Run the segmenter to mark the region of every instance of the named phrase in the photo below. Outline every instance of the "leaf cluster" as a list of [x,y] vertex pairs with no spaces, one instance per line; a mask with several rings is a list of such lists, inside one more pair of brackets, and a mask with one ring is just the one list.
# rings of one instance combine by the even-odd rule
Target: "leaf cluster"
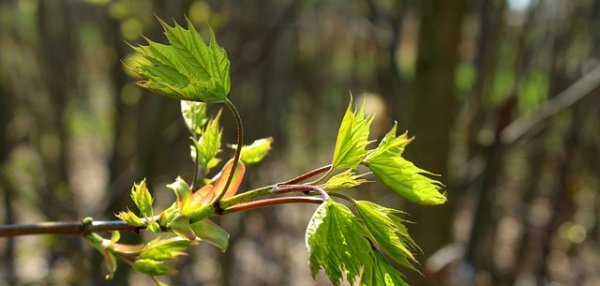
[[[166,263],[186,253],[187,249],[202,241],[209,242],[224,252],[228,246],[229,234],[208,218],[224,212],[220,205],[221,199],[235,201],[231,205],[239,207],[262,206],[297,198],[271,198],[277,194],[269,191],[287,183],[277,183],[236,196],[246,172],[246,166],[260,162],[269,153],[273,141],[271,137],[256,140],[249,145],[244,145],[240,139],[237,145],[229,145],[239,151],[234,158],[225,162],[220,171],[209,178],[210,172],[221,163],[222,129],[219,124],[221,111],[210,117],[206,103],[224,102],[241,121],[228,97],[230,89],[229,69],[230,65],[226,52],[217,43],[212,30],[207,44],[189,21],[187,30],[176,23],[172,26],[159,19],[168,41],[166,45],[146,38],[147,44],[134,47],[134,58],[139,59],[129,67],[140,79],[139,86],[180,101],[183,119],[191,134],[192,143],[190,147],[194,168],[191,185],[179,176],[167,187],[174,192],[174,200],[168,208],[158,212],[153,206],[153,197],[144,179],[131,188],[131,197],[138,211],[126,210],[115,215],[130,225],[157,233],[157,237],[149,242],[133,245],[119,243],[120,233],[114,231],[110,240],[94,233],[87,235],[87,240],[104,256],[109,279],[116,270],[116,260],[120,259],[132,265],[134,269],[151,276],[158,285],[164,285],[153,277],[175,273]],[[356,200],[338,192],[370,182],[365,178],[371,174],[387,187],[411,202],[430,205],[442,204],[446,201],[440,182],[430,177],[435,175],[418,167],[403,156],[404,150],[412,140],[406,133],[398,135],[396,123],[375,148],[369,146],[375,141],[369,141],[369,129],[374,117],[366,115],[364,102],[360,108],[354,108],[352,97],[340,124],[331,165],[314,170],[289,181],[301,181],[324,172],[323,176],[309,183],[292,186],[287,190],[303,190],[306,197],[319,194],[321,198],[310,198],[310,202],[322,202],[313,215],[307,227],[305,239],[309,254],[310,269],[313,277],[322,269],[333,284],[338,285],[344,280],[362,285],[406,285],[403,276],[392,264],[417,271],[414,252],[420,250],[405,227],[406,221],[399,216],[402,212],[367,201]],[[334,201],[331,197],[342,198],[349,202],[354,211],[345,205]],[[360,171],[366,167],[368,172]]]
[[416,261],[409,248],[415,247],[414,243],[407,233],[401,219],[395,216],[396,210],[388,209],[371,202],[357,201],[354,205],[359,215],[357,218],[347,207],[332,200],[326,200],[315,212],[308,225],[306,233],[306,242],[309,254],[309,261],[313,277],[322,269],[334,285],[340,285],[341,280],[345,279],[352,284],[358,280],[360,285],[407,285],[401,273],[387,263],[382,254],[384,254],[397,263],[414,270]]

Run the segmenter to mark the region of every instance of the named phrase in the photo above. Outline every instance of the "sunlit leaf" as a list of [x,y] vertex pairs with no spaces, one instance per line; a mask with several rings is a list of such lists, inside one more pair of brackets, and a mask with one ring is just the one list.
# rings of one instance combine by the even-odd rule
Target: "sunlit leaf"
[[308,249],[311,272],[314,277],[319,271],[322,268],[333,284],[339,285],[342,278],[346,279],[352,284],[355,279],[360,275],[360,272],[366,262],[370,259],[369,254],[371,247],[368,240],[366,238],[368,235],[358,220],[347,207],[329,199],[319,206],[309,222],[306,233],[306,244]]
[[168,275],[176,273],[174,270],[166,266],[165,261],[160,261],[149,259],[138,259],[134,262],[133,266],[136,270],[149,275],[153,276]]
[[108,273],[105,278],[108,280],[113,278],[113,276],[117,268],[117,260],[114,254],[113,254],[108,250],[106,249],[103,251],[104,261],[108,271]]
[[403,275],[385,261],[384,257],[380,254],[376,252],[372,252],[371,255],[372,263],[368,263],[366,264],[361,277],[360,284],[362,286],[401,286],[408,285],[404,279]]
[[409,248],[412,243],[414,243],[410,237],[406,238],[405,227],[397,225],[397,221],[392,220],[390,217],[395,210],[386,208],[371,202],[365,201],[357,201],[355,205],[357,212],[368,230],[379,249],[392,259],[397,263],[411,269],[416,270],[413,264],[417,261]]
[[111,237],[110,241],[114,243],[118,242],[120,239],[120,232],[118,231],[114,231],[111,233]]
[[212,167],[211,163],[215,158],[221,150],[221,146],[222,130],[219,125],[219,120],[221,115],[220,111],[216,116],[209,121],[204,129],[201,136],[199,140],[193,140],[196,148],[192,148],[192,159],[196,162],[196,156],[199,156],[197,161],[202,168],[204,173],[208,173]]
[[127,212],[122,211],[117,214],[116,213],[116,217],[132,226],[136,226],[140,227],[145,225],[141,218],[140,218],[134,213],[130,210],[127,210]]
[[186,125],[191,132],[200,135],[202,134],[202,127],[206,124],[208,120],[206,112],[206,104],[202,102],[187,101],[183,100],[185,101],[181,101],[181,112],[184,119]]
[[353,188],[362,184],[369,181],[361,178],[366,174],[360,175],[356,174],[351,170],[349,169],[336,175],[330,178],[322,187],[324,189],[330,191]]
[[338,169],[343,169],[347,168],[351,169],[355,169],[361,161],[367,157],[368,153],[366,146],[370,143],[368,140],[369,130],[373,117],[367,117],[364,112],[364,105],[357,111],[352,110],[353,103],[352,98],[339,128],[335,148],[333,159],[333,168]]
[[146,183],[145,179],[138,184],[134,184],[131,191],[131,197],[134,202],[139,210],[142,216],[147,217],[153,217],[153,208],[152,210],[153,199],[148,189]]
[[219,248],[223,252],[225,252],[228,246],[229,240],[229,234],[224,230],[216,224],[209,220],[205,219],[195,223],[191,226],[193,230],[197,237],[210,243]]
[[140,253],[139,258],[144,259],[149,259],[157,261],[163,261],[170,260],[182,255],[186,255],[185,249],[186,250],[197,243],[192,241],[178,236],[164,239],[159,238],[149,242],[144,246]]
[[[266,138],[255,140],[252,144],[243,146],[241,152],[241,161],[247,164],[252,164],[260,162],[268,153],[270,151],[273,140],[270,136],[269,138]],[[235,148],[238,146],[234,144],[231,148]]]
[[173,27],[159,19],[169,43],[163,44],[146,39],[147,45],[133,47],[135,53],[143,56],[143,60],[128,66],[142,80],[138,82],[140,86],[163,95],[176,99],[207,102],[223,102],[230,91],[230,79],[229,75],[230,65],[225,50],[218,45],[215,39],[214,32],[210,28],[210,41],[208,46],[189,20],[187,22],[188,30],[176,23]]
[[176,181],[166,186],[175,192],[177,200],[177,205],[179,210],[183,210],[185,206],[189,204],[191,202],[192,198],[192,192],[189,186],[181,177],[176,177]]
[[[191,202],[187,203],[181,212],[189,217],[194,217],[203,207],[212,203],[224,190],[227,180],[229,177],[233,168],[233,160],[229,160],[224,166],[220,173],[215,176],[212,180],[215,183],[206,185],[201,188],[194,193],[191,199]],[[227,198],[233,196],[239,189],[245,173],[245,165],[240,161],[237,165],[236,170],[233,176],[234,176],[223,198]]]
[[424,175],[432,175],[431,173],[419,168],[409,161],[402,157],[402,153],[405,147],[410,141],[405,134],[396,137],[396,124],[380,143],[380,145],[366,158],[367,166],[375,175],[380,180],[388,187],[405,198],[413,202],[421,204],[434,205],[442,204],[446,202],[446,196],[440,192],[442,185],[439,181],[430,178]]
[[196,239],[196,236],[193,231],[190,224],[188,217],[182,214],[181,214],[168,224],[167,227],[182,238],[192,241]]

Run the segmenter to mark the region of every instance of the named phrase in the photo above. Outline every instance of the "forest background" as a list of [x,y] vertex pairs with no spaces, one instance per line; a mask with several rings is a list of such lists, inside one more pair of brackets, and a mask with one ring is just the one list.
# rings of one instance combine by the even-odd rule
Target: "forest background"
[[[275,137],[273,152],[243,180],[246,187],[259,186],[327,163],[331,158],[335,132],[352,92],[359,101],[365,99],[367,112],[377,114],[371,134],[380,139],[397,119],[400,129],[416,137],[406,156],[420,167],[442,175],[449,201],[445,206],[432,207],[409,204],[396,196],[386,194],[378,183],[366,186],[375,192],[355,190],[355,194],[410,213],[412,235],[424,251],[419,257],[424,277],[408,273],[413,285],[530,285],[553,282],[569,285],[595,285],[600,282],[600,178],[600,1],[516,0],[395,1],[391,0],[333,1],[271,1],[13,0],[0,2],[0,220],[3,224],[45,221],[73,221],[89,216],[99,219],[114,219],[114,213],[130,206],[129,189],[133,182],[146,178],[158,201],[169,201],[171,193],[164,187],[178,175],[190,175],[188,136],[176,102],[139,89],[122,65],[133,51],[126,43],[143,43],[142,35],[165,41],[154,15],[183,23],[185,15],[204,33],[208,22],[231,58],[232,100],[239,108],[245,123],[247,138]],[[229,249],[225,254],[203,244],[177,263],[179,274],[170,278],[173,285],[327,285],[326,279],[310,277],[303,233],[315,206],[288,205],[222,217],[219,222],[232,235]],[[105,285],[102,257],[78,236],[38,236],[0,239],[0,285]],[[122,266],[109,285],[145,285],[150,281]],[[225,141],[235,142],[235,130],[231,118],[223,117]]]

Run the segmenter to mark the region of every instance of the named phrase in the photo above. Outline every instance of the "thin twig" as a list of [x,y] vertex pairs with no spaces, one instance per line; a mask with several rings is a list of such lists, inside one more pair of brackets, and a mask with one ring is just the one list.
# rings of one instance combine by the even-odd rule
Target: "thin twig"
[[137,227],[130,225],[123,221],[116,220],[114,221],[92,221],[91,223],[75,222],[46,222],[31,224],[18,224],[0,225],[0,237],[9,237],[25,235],[53,234],[72,235],[84,235],[93,232],[127,231],[137,232],[146,228],[143,227]]
[[306,203],[321,204],[324,200],[321,198],[310,197],[300,196],[294,196],[292,197],[285,197],[273,198],[256,201],[245,203],[239,204],[231,207],[224,210],[225,215],[226,214],[264,207],[280,204],[295,203]]
[[240,159],[242,146],[243,146],[243,129],[241,117],[239,113],[233,103],[226,97],[224,103],[233,115],[237,130],[237,144],[232,166],[232,170],[228,177],[224,189],[220,193],[213,205],[217,214],[222,214],[223,210],[221,207],[220,202],[223,197],[227,191],[232,181],[234,176]]
[[326,191],[319,187],[311,185],[276,185],[273,190],[272,193],[284,193],[298,191],[313,191],[317,193],[321,196],[323,200],[325,200],[329,199],[329,195]]
[[569,87],[551,99],[547,101],[535,110],[518,118],[509,124],[501,133],[501,139],[503,143],[509,145],[515,142],[528,132],[536,127],[544,120],[567,108],[594,90],[600,83],[600,65],[599,65]]
[[329,171],[332,167],[331,163],[328,165],[324,166],[310,171],[293,178],[282,183],[280,184],[283,185],[289,185],[298,183],[321,173]]

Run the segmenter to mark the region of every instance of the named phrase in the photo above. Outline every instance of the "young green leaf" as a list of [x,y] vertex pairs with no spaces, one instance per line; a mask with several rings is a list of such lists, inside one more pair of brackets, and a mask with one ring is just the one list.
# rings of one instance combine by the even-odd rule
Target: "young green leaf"
[[398,226],[396,221],[391,219],[392,214],[395,210],[386,208],[368,201],[357,201],[355,205],[358,214],[371,235],[371,237],[380,249],[387,255],[397,263],[413,270],[416,270],[413,264],[416,260],[413,254],[409,249],[410,245],[414,242],[410,238],[406,239],[406,235],[404,226]]
[[330,191],[334,191],[343,189],[347,189],[355,187],[367,182],[369,181],[361,178],[366,174],[359,175],[353,172],[353,171],[349,169],[336,175],[330,178],[322,187],[324,189]]
[[365,148],[370,143],[368,140],[369,130],[373,117],[367,117],[364,112],[364,105],[357,111],[352,111],[352,98],[341,123],[338,133],[335,148],[332,165],[336,169],[355,169],[361,161],[367,157],[368,153]]
[[170,229],[175,233],[182,238],[192,241],[196,239],[196,236],[192,230],[188,217],[182,214],[179,215],[172,221],[166,226]]
[[366,262],[370,260],[369,254],[371,247],[367,238],[368,235],[358,220],[347,207],[329,199],[322,203],[313,215],[308,225],[306,233],[306,244],[308,249],[310,266],[313,277],[318,273],[319,269],[323,268],[326,274],[334,285],[339,285],[342,278],[346,279],[352,284],[359,275],[361,270]]
[[134,213],[130,210],[128,208],[127,212],[122,211],[117,214],[116,213],[116,217],[130,225],[140,227],[145,225],[141,218],[140,218]]
[[160,261],[149,259],[138,259],[134,262],[133,266],[136,270],[149,275],[153,276],[168,275],[176,273],[174,270],[166,266],[164,261]]
[[131,191],[131,197],[134,202],[139,210],[141,215],[144,217],[153,217],[153,208],[152,210],[153,199],[148,189],[146,183],[145,179],[138,184],[134,184]]
[[196,148],[191,148],[192,154],[192,159],[196,162],[196,156],[199,155],[199,157],[197,161],[202,168],[204,173],[208,173],[211,167],[211,163],[215,158],[221,150],[221,146],[222,130],[219,126],[219,121],[221,114],[220,110],[217,115],[208,122],[205,128],[202,132],[202,135],[198,141],[193,140]]
[[142,56],[142,60],[128,67],[135,74],[142,79],[138,84],[142,87],[174,99],[207,102],[221,102],[225,100],[230,90],[230,79],[229,75],[230,63],[225,50],[218,45],[215,39],[214,32],[210,29],[210,41],[208,46],[189,20],[187,21],[188,29],[184,28],[176,23],[173,27],[158,18],[164,30],[169,44],[161,44],[146,38],[148,45],[144,46],[132,47],[137,55]]
[[371,256],[372,262],[366,264],[361,277],[360,284],[362,286],[374,286],[372,285],[381,286],[408,286],[401,273],[387,263],[382,255],[376,252],[372,252]]
[[204,219],[191,225],[192,229],[197,237],[210,243],[219,248],[223,252],[225,252],[228,246],[229,238],[229,234],[219,226],[208,219]]
[[104,249],[103,253],[105,265],[106,265],[108,272],[108,274],[104,278],[108,280],[112,279],[117,268],[117,260],[114,254],[112,254],[109,250],[105,249]]
[[446,203],[446,197],[440,191],[442,184],[439,182],[424,175],[431,175],[431,173],[417,167],[411,162],[405,159],[401,156],[404,148],[410,141],[405,134],[396,137],[396,124],[380,143],[380,145],[366,158],[367,166],[375,175],[379,179],[388,187],[412,202],[429,205],[436,205]]
[[148,259],[158,261],[165,261],[173,259],[178,256],[185,255],[185,250],[186,250],[197,243],[178,236],[167,238],[159,238],[149,242],[144,246],[139,255],[139,259]]
[[177,177],[175,181],[171,184],[167,185],[167,187],[175,192],[177,201],[177,206],[180,211],[184,209],[184,207],[190,203],[192,199],[192,192],[189,186],[181,177]]
[[185,101],[181,101],[181,112],[184,119],[186,125],[192,134],[193,133],[198,135],[202,135],[202,127],[206,124],[208,120],[206,112],[206,104],[202,102],[187,101],[183,100]]
[[[270,137],[266,138],[255,140],[252,144],[243,146],[241,152],[241,161],[247,164],[252,164],[260,162],[267,155],[271,148],[271,145],[273,141],[273,138]],[[235,148],[238,146],[234,144],[230,147]]]

